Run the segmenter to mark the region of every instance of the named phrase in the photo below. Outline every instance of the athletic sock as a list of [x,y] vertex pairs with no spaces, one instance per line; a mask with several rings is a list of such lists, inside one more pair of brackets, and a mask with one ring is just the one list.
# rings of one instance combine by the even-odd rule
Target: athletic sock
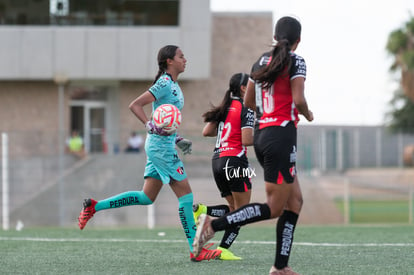
[[289,257],[290,257],[291,249],[293,241],[294,232],[298,218],[298,214],[291,211],[285,210],[278,220],[276,230],[277,237],[276,252],[275,267],[278,269],[282,269],[288,265]]
[[194,194],[190,193],[178,198],[179,206],[179,215],[182,226],[187,239],[190,250],[191,252],[192,250],[192,246],[193,242],[196,232],[196,226],[193,215],[193,195]]
[[143,191],[128,191],[108,198],[100,201],[95,205],[95,210],[98,211],[106,209],[114,208],[118,208],[126,206],[135,205],[148,205],[153,203],[147,196]]
[[240,227],[241,226],[236,226],[236,227],[228,229],[226,229],[220,244],[219,246],[227,249],[230,247],[237,237],[239,233]]
[[229,206],[227,205],[217,205],[213,206],[207,206],[207,215],[214,217],[219,217],[223,216],[228,213],[230,212]]
[[240,226],[264,220],[270,219],[271,213],[269,206],[266,204],[255,203],[251,203],[243,206],[235,211],[229,213],[224,216],[217,219],[212,220],[211,225],[214,231],[220,231],[231,228],[236,226]]

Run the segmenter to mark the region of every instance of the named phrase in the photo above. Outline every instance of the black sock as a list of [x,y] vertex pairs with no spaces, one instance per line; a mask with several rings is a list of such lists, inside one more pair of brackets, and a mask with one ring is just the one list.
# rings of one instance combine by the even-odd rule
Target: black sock
[[211,222],[211,225],[214,231],[220,231],[234,227],[269,219],[270,219],[270,207],[266,204],[252,203],[243,206],[235,211],[231,212],[220,218],[216,219]]
[[207,215],[214,217],[220,217],[225,215],[225,214],[229,213],[230,210],[228,205],[218,205],[214,206],[207,206]]
[[289,258],[293,241],[294,232],[298,218],[298,214],[291,211],[285,210],[278,220],[276,229],[277,237],[276,251],[275,266],[278,269],[282,269],[288,265]]
[[220,244],[219,246],[227,249],[230,247],[237,237],[240,229],[240,225],[229,229],[226,229]]

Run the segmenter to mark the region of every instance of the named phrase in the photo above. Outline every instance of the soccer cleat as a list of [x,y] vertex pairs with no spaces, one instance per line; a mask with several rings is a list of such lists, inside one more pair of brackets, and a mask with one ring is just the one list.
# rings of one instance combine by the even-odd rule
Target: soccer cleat
[[205,214],[201,214],[198,219],[199,222],[193,244],[193,251],[196,258],[202,251],[203,247],[208,241],[214,237],[215,233],[211,226],[211,222],[213,218]]
[[277,269],[273,266],[272,266],[269,272],[269,275],[300,275],[299,273],[295,272],[288,266],[282,269]]
[[219,258],[222,252],[221,250],[216,249],[210,250],[203,247],[201,251],[197,257],[192,253],[190,251],[190,257],[191,261],[198,262],[205,260],[209,261],[210,260]]
[[219,258],[217,259],[224,260],[241,260],[242,258],[235,255],[229,249],[223,248],[219,246],[217,249],[218,250],[222,251]]
[[193,207],[193,212],[194,220],[197,226],[198,226],[198,217],[202,214],[207,214],[207,206],[203,204],[199,203],[200,204],[194,204]]
[[85,227],[87,222],[91,219],[96,212],[95,207],[95,206],[97,203],[97,201],[90,198],[86,199],[85,199],[83,203],[83,208],[78,218],[78,225],[81,230]]

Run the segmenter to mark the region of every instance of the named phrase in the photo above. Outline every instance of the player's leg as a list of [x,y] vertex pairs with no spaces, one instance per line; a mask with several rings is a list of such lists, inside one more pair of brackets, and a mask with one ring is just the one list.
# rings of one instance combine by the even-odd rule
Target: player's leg
[[280,132],[280,137],[283,137],[283,142],[285,146],[281,148],[279,162],[281,179],[283,179],[282,185],[290,188],[290,192],[286,193],[287,200],[284,208],[280,214],[276,228],[276,234],[277,238],[276,243],[276,253],[273,267],[277,270],[283,271],[287,269],[289,274],[296,274],[288,267],[288,263],[292,246],[294,233],[299,215],[303,202],[302,194],[296,174],[296,129],[293,124],[290,124]]
[[303,199],[302,194],[298,180],[296,175],[294,182],[290,185],[292,185],[292,190],[286,205],[286,207],[281,216],[279,217],[276,230],[277,236],[276,256],[274,266],[280,270],[288,267],[288,263],[294,238],[294,234],[299,214],[303,204]]
[[213,217],[220,217],[231,211],[230,209],[233,205],[233,200],[231,196],[231,191],[227,183],[227,179],[225,177],[223,167],[228,158],[229,157],[224,157],[220,158],[216,157],[212,159],[212,170],[215,182],[219,191],[220,191],[221,197],[226,199],[229,204],[227,205],[222,204],[218,205],[209,205],[209,206],[199,203],[193,206],[194,216],[196,223],[200,214],[206,214]]
[[99,201],[90,198],[85,200],[83,204],[83,208],[78,218],[78,224],[80,229],[82,230],[97,211],[108,209],[118,208],[126,206],[135,205],[147,205],[152,204],[155,200],[157,196],[163,185],[161,181],[158,179],[150,177],[147,177],[144,182],[143,191],[130,191],[121,193]]
[[[219,246],[220,247],[216,248],[222,251],[220,257],[221,260],[241,260],[242,258],[238,256],[234,255],[234,253],[229,250],[231,246],[234,242],[239,234],[240,226],[236,226],[225,230]],[[232,196],[227,196],[226,199],[229,203],[231,211],[232,211],[250,202],[251,190],[247,190],[246,192],[232,192]]]
[[208,260],[217,258],[221,253],[221,251],[215,250],[210,250],[204,249],[203,253],[199,253],[200,255],[195,256],[192,252],[192,245],[195,235],[196,229],[196,225],[194,220],[192,208],[193,204],[193,196],[192,191],[187,178],[183,180],[179,181],[173,180],[170,184],[170,186],[177,197],[179,202],[179,215],[181,223],[187,239],[190,250],[190,260],[195,261]]
[[220,204],[222,205],[208,205],[208,206],[202,203],[198,203],[193,205],[193,211],[194,219],[197,224],[198,217],[202,214],[206,214],[213,217],[220,217],[224,215],[229,212],[230,212],[230,209],[228,205]]

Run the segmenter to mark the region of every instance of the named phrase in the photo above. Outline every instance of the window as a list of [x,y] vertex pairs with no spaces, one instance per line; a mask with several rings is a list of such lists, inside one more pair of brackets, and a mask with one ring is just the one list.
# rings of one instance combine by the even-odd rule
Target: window
[[152,26],[177,26],[179,21],[179,0],[16,0],[0,0],[0,25],[83,25],[106,26],[137,26],[141,25]]

